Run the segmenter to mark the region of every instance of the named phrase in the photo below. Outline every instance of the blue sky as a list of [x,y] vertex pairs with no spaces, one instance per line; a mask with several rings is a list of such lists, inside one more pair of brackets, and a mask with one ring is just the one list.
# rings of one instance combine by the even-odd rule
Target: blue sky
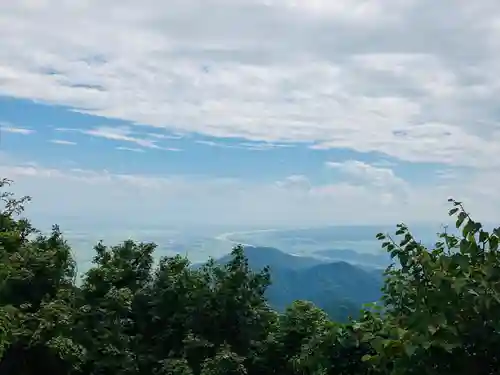
[[63,224],[76,216],[82,223],[121,223],[210,224],[271,227],[361,223],[438,222],[445,220],[449,195],[463,200],[483,221],[495,221],[500,203],[495,187],[500,183],[499,170],[500,130],[496,100],[500,91],[500,82],[493,67],[500,65],[500,24],[496,18],[500,5],[492,0],[477,5],[464,1],[445,1],[437,5],[429,0],[322,1],[196,0],[102,2],[91,0],[79,5],[61,0],[30,1],[0,4],[0,110],[2,175],[16,181],[16,190],[34,197],[30,212],[37,219],[46,217]]

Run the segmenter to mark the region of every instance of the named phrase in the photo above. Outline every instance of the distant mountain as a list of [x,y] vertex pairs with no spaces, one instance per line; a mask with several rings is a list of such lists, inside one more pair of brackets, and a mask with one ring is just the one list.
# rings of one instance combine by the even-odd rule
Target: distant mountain
[[359,252],[349,249],[330,249],[313,252],[315,255],[327,258],[332,260],[343,261],[350,263],[374,266],[375,267],[380,267],[384,268],[391,264],[391,260],[390,256],[387,252],[369,253],[363,252]]
[[272,283],[268,290],[267,294],[270,304],[278,310],[282,310],[295,300],[307,300],[312,302],[317,306],[323,309],[330,315],[332,319],[343,320],[349,316],[356,317],[362,305],[366,303],[374,302],[380,299],[381,295],[382,278],[373,273],[369,272],[345,262],[337,262],[333,263],[322,264],[301,270],[271,269]]
[[[381,295],[382,277],[382,271],[372,270],[368,271],[346,262],[326,262],[314,258],[290,255],[274,248],[260,247],[246,247],[245,252],[251,268],[258,271],[269,264],[272,284],[268,289],[266,295],[271,306],[281,312],[295,300],[308,300],[328,313],[332,319],[343,321],[349,316],[356,317],[363,304],[378,301]],[[230,255],[218,259],[217,263],[223,264],[230,260]]]
[[[248,260],[250,266],[254,269],[261,269],[268,265],[271,269],[280,268],[294,270],[298,270],[307,268],[324,263],[324,261],[310,257],[297,256],[286,253],[278,249],[270,247],[261,247],[245,246],[245,254]],[[217,262],[223,264],[230,260],[230,255],[227,255],[217,260]]]

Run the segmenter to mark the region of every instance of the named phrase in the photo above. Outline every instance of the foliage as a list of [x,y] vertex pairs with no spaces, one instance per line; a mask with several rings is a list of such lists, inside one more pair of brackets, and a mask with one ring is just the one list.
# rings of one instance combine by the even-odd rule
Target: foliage
[[0,213],[0,374],[13,375],[49,374],[106,375],[110,374],[199,375],[302,375],[496,374],[500,371],[499,356],[496,350],[500,344],[500,284],[499,227],[488,232],[466,212],[460,202],[452,201],[450,213],[456,220],[454,234],[445,228],[433,249],[427,249],[418,242],[404,224],[397,225],[396,238],[383,233],[377,236],[394,260],[394,264],[386,270],[382,301],[365,308],[354,321],[332,322],[327,313],[307,301],[296,301],[281,313],[273,311],[266,300],[266,292],[271,282],[268,268],[252,271],[241,247],[235,247],[224,265],[211,261],[202,267],[192,268],[187,259],[179,256],[162,258],[154,267],[154,244],[126,241],[115,246],[96,245],[93,265],[78,284],[70,246],[56,225],[48,235],[40,233],[22,216],[27,197],[17,199],[8,190],[11,181],[0,179],[0,199],[3,203]]

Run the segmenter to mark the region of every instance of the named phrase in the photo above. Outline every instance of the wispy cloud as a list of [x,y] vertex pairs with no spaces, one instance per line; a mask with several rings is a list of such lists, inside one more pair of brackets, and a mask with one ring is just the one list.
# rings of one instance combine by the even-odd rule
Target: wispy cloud
[[69,145],[73,146],[78,144],[77,143],[73,141],[58,139],[53,139],[48,142],[61,145]]
[[35,130],[27,128],[16,127],[8,123],[2,122],[4,123],[0,123],[0,133],[2,132],[18,134],[23,135],[29,135],[35,133]]
[[152,133],[148,132],[146,135],[149,137],[159,139],[169,139],[176,140],[181,139],[185,137],[185,135],[179,134],[168,134]]
[[292,144],[281,144],[265,142],[266,143],[260,142],[244,142],[232,144],[228,144],[220,142],[215,141],[203,140],[196,140],[195,143],[207,146],[222,148],[233,149],[241,149],[257,151],[262,151],[280,148],[291,147],[295,146]]
[[262,143],[256,142],[252,143],[248,142],[244,142],[238,144],[239,147],[251,150],[270,150],[274,149],[283,148],[295,147],[295,145],[293,144],[288,144],[268,143],[270,142]]
[[207,146],[221,148],[235,148],[235,146],[234,145],[230,145],[219,142],[206,140],[196,140],[195,143]]
[[[181,151],[181,149],[173,147],[167,147],[158,145],[157,143],[159,139],[163,139],[160,134],[153,139],[147,135],[146,136],[142,136],[135,132],[129,127],[122,126],[122,127],[101,126],[89,130],[73,128],[56,128],[55,131],[64,132],[76,132],[94,137],[135,144],[140,147],[160,150],[169,151]],[[167,135],[164,139],[170,139]]]
[[151,140],[138,137],[131,135],[134,133],[127,127],[100,127],[89,130],[85,130],[81,133],[88,135],[107,139],[112,140],[134,143],[140,146],[148,148],[160,148],[155,142]]
[[[113,223],[134,211],[136,220],[206,222],[208,217],[218,222],[243,224],[321,224],[435,219],[446,211],[446,199],[450,194],[469,204],[478,217],[497,220],[499,211],[500,123],[498,112],[500,51],[499,0],[441,0],[314,0],[199,0],[87,1],[46,0],[0,2],[0,71],[2,96],[27,99],[70,107],[77,112],[103,116],[83,128],[57,128],[51,143],[70,145],[72,139],[83,145],[82,136],[93,137],[103,153],[102,164],[110,171],[74,169],[55,168],[0,161],[0,174],[15,179],[23,192],[35,195],[35,208],[42,214],[54,209],[58,215],[80,213],[90,219],[100,215]],[[274,178],[253,175],[240,181],[165,175],[157,176],[112,173],[118,155],[106,160],[107,149],[137,152],[137,160],[165,156],[158,151],[179,151],[187,138],[200,145],[258,152],[300,146],[310,147],[316,166],[301,162],[294,171],[283,157],[286,171]],[[45,132],[28,121],[21,124],[2,124],[0,131],[29,136],[37,128],[41,138]],[[412,172],[397,173],[410,164],[426,177],[416,182],[404,179]],[[356,161],[340,159],[321,165],[326,160],[347,154]],[[224,174],[224,164],[207,171]],[[27,138],[12,135],[20,144]],[[125,121],[106,122],[106,117]],[[376,155],[380,162],[367,162]]]
[[146,151],[143,149],[139,148],[135,148],[119,146],[120,147],[116,147],[116,150],[126,151],[139,153],[143,153]]
[[[497,22],[500,4],[497,0],[483,0],[478,4],[466,0],[421,1],[375,0],[365,4],[356,0],[320,1],[305,0],[237,1],[215,0],[199,1],[189,0],[122,2],[118,13],[114,2],[87,0],[84,5],[60,0],[50,0],[39,3],[17,1],[1,7],[0,71],[3,94],[75,107],[81,111],[153,126],[162,130],[244,139],[259,142],[312,142],[315,148],[331,149],[338,148],[382,153],[401,160],[487,168],[500,166],[498,155],[500,139],[497,103],[500,87],[495,67],[500,65],[500,29]],[[101,129],[92,131],[93,135],[154,148],[154,141],[123,133],[117,134]]]

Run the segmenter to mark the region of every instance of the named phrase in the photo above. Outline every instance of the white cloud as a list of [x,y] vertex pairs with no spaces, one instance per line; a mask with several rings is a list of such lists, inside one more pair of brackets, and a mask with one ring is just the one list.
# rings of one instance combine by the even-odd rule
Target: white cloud
[[71,141],[59,139],[53,139],[49,141],[52,143],[62,145],[75,145],[78,143]]
[[259,142],[243,142],[236,145],[240,148],[251,150],[261,150],[261,151],[265,150],[269,150],[279,148],[289,148],[295,146],[292,144],[282,144],[266,142],[265,143]]
[[[0,94],[33,99],[77,107],[84,111],[185,133],[192,132],[223,137],[240,137],[259,142],[312,142],[319,148],[347,148],[363,152],[375,151],[408,161],[436,162],[462,166],[499,167],[500,135],[496,99],[500,93],[500,80],[496,72],[500,62],[499,2],[495,0],[484,0],[478,3],[465,0],[372,0],[235,0],[105,1],[89,0],[84,3],[61,0],[1,2],[0,10]],[[146,146],[150,141],[121,133],[121,140]],[[115,130],[106,132],[102,129],[93,136],[117,135]]]
[[126,151],[139,153],[143,153],[145,152],[144,149],[139,148],[123,147],[116,147],[116,150]]
[[[98,216],[107,221],[136,220],[142,222],[207,222],[271,225],[303,225],[382,221],[393,223],[403,220],[435,220],[446,215],[446,198],[451,194],[469,204],[482,220],[496,220],[500,201],[497,193],[500,144],[500,126],[496,101],[500,93],[500,30],[498,1],[432,0],[230,0],[109,1],[25,0],[0,3],[0,94],[75,107],[82,112],[129,120],[132,126],[102,126],[91,129],[61,129],[113,141],[115,149],[140,152],[146,149],[179,150],[167,144],[190,134],[246,139],[231,145],[215,141],[204,141],[207,146],[262,150],[277,147],[291,147],[297,141],[316,149],[345,148],[361,152],[380,152],[399,160],[443,163],[433,184],[419,181],[407,182],[394,172],[392,162],[366,163],[355,161],[328,163],[343,180],[318,183],[300,174],[267,183],[177,176],[144,176],[72,169],[52,169],[37,165],[4,163],[0,174],[16,179],[19,190],[35,196],[32,212],[40,216],[51,211],[56,218],[76,214],[90,221]],[[31,135],[32,130],[6,125],[1,130]],[[474,167],[462,171],[457,166]]]
[[293,144],[282,144],[266,142],[243,142],[235,144],[227,144],[220,142],[205,140],[197,140],[194,142],[202,145],[220,148],[235,149],[243,149],[257,151],[263,151],[278,148],[293,147]]
[[[401,179],[390,170],[356,162],[349,162],[335,167],[347,172],[344,179],[315,183],[303,175],[290,176],[282,180],[256,183],[242,180],[188,176],[161,176],[112,173],[108,171],[85,170],[73,168],[61,169],[47,168],[37,164],[20,164],[7,160],[0,165],[0,175],[15,180],[14,191],[19,194],[30,194],[34,199],[27,213],[46,226],[48,220],[57,222],[64,226],[68,217],[77,217],[82,226],[95,226],[96,221],[106,224],[97,228],[97,233],[107,225],[117,227],[127,224],[133,224],[140,228],[151,226],[188,226],[207,225],[207,217],[211,225],[229,225],[270,227],[281,226],[302,226],[348,224],[395,224],[399,222],[447,222],[448,198],[451,193],[472,209],[475,217],[484,222],[496,221],[500,199],[495,188],[500,182],[497,174],[493,171],[468,173],[468,179],[450,175],[434,184],[411,184]],[[364,185],[359,183],[359,178],[365,179]]]
[[153,141],[132,136],[132,131],[128,128],[124,127],[120,128],[114,127],[101,127],[93,129],[82,131],[84,134],[96,137],[119,141],[129,142],[134,143],[140,146],[150,148],[159,148],[159,146]]
[[341,162],[327,162],[326,164],[328,167],[337,169],[355,178],[359,179],[363,182],[372,184],[383,187],[398,185],[404,185],[405,181],[395,175],[393,170],[387,167],[376,166],[359,161],[352,160]]
[[346,175],[353,182],[377,192],[380,199],[386,203],[390,202],[404,206],[407,205],[412,196],[411,188],[406,181],[396,175],[393,170],[389,167],[372,165],[364,162],[352,160],[341,162],[326,162],[327,167],[336,169]]
[[129,143],[133,143],[139,146],[147,148],[170,151],[180,151],[180,149],[171,147],[162,147],[157,144],[158,139],[171,139],[167,136],[161,138],[161,134],[155,134],[155,139],[142,137],[134,134],[136,133],[129,127],[119,127],[101,126],[89,130],[66,128],[57,128],[54,130],[61,132],[78,132],[89,136],[107,139],[109,140],[118,141]]
[[287,189],[293,189],[302,192],[311,190],[312,186],[309,180],[306,176],[302,175],[291,175],[286,178],[282,181],[277,181],[276,185],[280,188]]
[[2,132],[19,134],[24,135],[29,135],[34,133],[36,132],[32,129],[17,127],[14,126],[8,123],[6,123],[2,122],[1,124],[0,122],[0,133]]
[[172,139],[176,140],[184,138],[184,135],[180,134],[173,134],[169,135],[157,133],[147,133],[146,135],[149,137],[159,139]]

